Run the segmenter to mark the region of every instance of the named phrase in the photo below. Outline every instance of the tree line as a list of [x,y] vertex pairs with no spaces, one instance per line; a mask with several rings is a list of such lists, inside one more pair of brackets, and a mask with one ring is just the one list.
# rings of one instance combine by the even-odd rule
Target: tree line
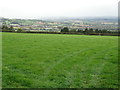
[[[78,29],[70,29],[67,27],[65,27],[61,29],[59,33],[60,35],[60,33],[63,34],[73,34],[71,33],[76,34],[80,34],[91,35],[95,35],[102,34],[100,35],[105,34],[114,34],[118,35],[120,31],[118,29],[118,32],[114,31],[115,30],[111,31],[104,29],[103,30],[90,28],[85,28],[84,30]],[[2,28],[1,28],[3,32],[18,32],[18,33],[22,32],[31,33],[29,32],[34,33],[31,31],[26,31],[20,28],[15,31],[16,30],[12,27],[14,26],[9,26],[9,27],[5,25],[3,25]],[[52,33],[52,32],[46,32],[48,33]],[[42,33],[41,31],[40,33]],[[55,33],[54,31],[53,34],[54,33]],[[57,33],[58,32],[56,32],[56,33]]]
[[103,30],[99,29],[87,28],[84,29],[86,30],[76,29],[78,30],[74,29],[70,30],[69,29],[68,27],[63,27],[65,28],[61,29],[61,32],[76,32],[86,34],[99,33],[119,33],[113,30],[114,31],[111,31],[104,29]]
[[[13,26],[2,25],[1,29],[2,29],[3,32],[15,32],[15,28],[14,30]],[[23,32],[24,30],[20,28],[16,30],[18,31],[16,32]]]

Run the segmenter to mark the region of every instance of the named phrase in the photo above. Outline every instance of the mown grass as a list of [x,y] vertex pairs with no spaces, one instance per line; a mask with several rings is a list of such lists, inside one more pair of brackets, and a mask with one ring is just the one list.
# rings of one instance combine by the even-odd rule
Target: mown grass
[[71,35],[47,34],[43,34],[11,33],[3,33],[3,68],[3,87],[10,88],[16,87],[23,88],[28,88],[26,87],[33,88],[118,88],[118,37],[116,36],[103,36]]

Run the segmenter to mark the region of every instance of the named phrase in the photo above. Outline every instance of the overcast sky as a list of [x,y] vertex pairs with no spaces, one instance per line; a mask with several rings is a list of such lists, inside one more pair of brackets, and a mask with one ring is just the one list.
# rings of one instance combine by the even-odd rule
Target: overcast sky
[[94,16],[118,16],[118,1],[120,0],[0,0],[0,16],[8,18],[31,18],[48,17],[71,17]]

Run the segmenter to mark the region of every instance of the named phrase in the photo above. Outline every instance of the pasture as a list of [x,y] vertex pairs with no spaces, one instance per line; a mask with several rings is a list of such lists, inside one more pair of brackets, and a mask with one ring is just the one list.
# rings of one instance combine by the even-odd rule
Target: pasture
[[3,68],[2,75],[3,81],[2,83],[3,87],[8,88],[118,88],[118,37],[116,36],[101,36],[79,35],[75,35],[53,34],[42,34],[20,33],[2,33],[2,39],[3,37],[2,46],[2,70]]

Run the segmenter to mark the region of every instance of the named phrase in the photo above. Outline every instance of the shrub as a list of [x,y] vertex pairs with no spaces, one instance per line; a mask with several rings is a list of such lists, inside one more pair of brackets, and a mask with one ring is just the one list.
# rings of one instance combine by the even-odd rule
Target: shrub
[[20,28],[16,31],[19,32],[23,32],[23,29]]

